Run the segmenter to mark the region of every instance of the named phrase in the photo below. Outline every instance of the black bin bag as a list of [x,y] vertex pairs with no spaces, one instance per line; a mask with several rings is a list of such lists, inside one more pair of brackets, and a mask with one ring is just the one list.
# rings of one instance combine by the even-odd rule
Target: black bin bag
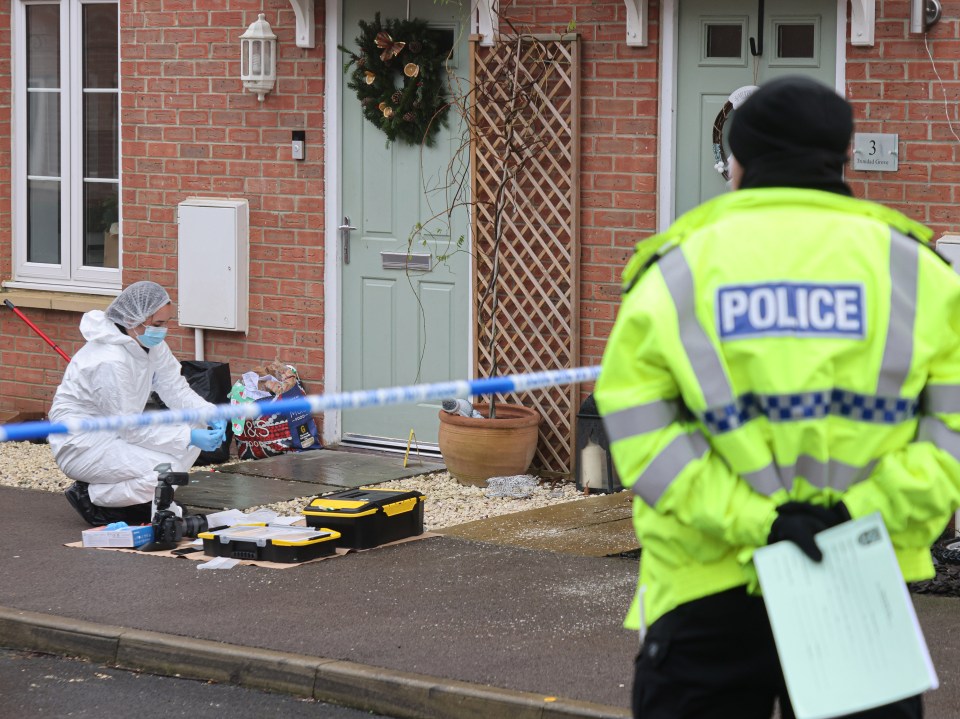
[[[216,405],[229,403],[228,395],[232,386],[232,381],[229,363],[192,360],[181,361],[181,373],[186,379],[191,388],[202,398]],[[209,452],[201,451],[193,466],[199,466],[222,463],[230,459],[230,449],[233,437],[231,421],[227,420],[226,438],[217,449]],[[166,406],[155,393],[152,393],[146,409],[165,409]]]

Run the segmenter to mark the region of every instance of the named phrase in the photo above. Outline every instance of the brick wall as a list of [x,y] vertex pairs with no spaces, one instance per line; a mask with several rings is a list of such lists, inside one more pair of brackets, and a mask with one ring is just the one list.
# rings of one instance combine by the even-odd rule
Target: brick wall
[[0,246],[0,270],[5,278],[9,276],[9,265],[10,243],[1,241],[10,237],[12,221],[11,210],[11,188],[12,146],[10,141],[12,129],[12,90],[11,15],[9,3],[0,3]]
[[[323,303],[323,3],[317,3],[318,46],[305,50],[295,46],[295,16],[289,0],[220,0],[198,4],[190,0],[121,0],[120,7],[121,38],[122,214],[124,286],[140,279],[153,279],[168,288],[176,302],[177,262],[176,204],[193,196],[244,198],[250,203],[250,331],[246,334],[206,331],[205,358],[230,362],[234,375],[276,358],[296,365],[311,392],[322,391]],[[3,311],[0,359],[7,372],[0,382],[0,406],[45,411],[62,376],[63,361],[17,318]],[[4,278],[11,277],[10,150],[10,3],[1,3],[0,12],[0,269]],[[278,39],[278,83],[263,103],[243,89],[239,76],[239,35],[264,11]],[[24,312],[70,355],[83,344],[77,328],[79,313],[31,310]],[[186,328],[172,331],[168,343],[181,360],[195,357],[194,333]],[[306,161],[290,159],[291,130],[306,130]]]
[[[518,28],[535,32],[562,33],[572,25],[583,38],[581,121],[582,132],[581,183],[581,303],[582,364],[598,362],[615,315],[619,294],[619,275],[635,243],[656,232],[659,2],[650,0],[649,47],[636,49],[625,44],[626,9],[620,0],[596,0],[588,4],[567,0],[517,0],[501,4],[501,12],[510,16]],[[926,48],[922,36],[909,34],[909,2],[905,0],[878,0],[874,47],[847,46],[846,93],[854,106],[858,131],[900,134],[899,172],[848,172],[848,178],[857,196],[887,204],[929,225],[938,235],[960,231],[960,200],[958,160],[960,156],[960,75],[957,70],[960,59],[960,2],[943,0],[943,19],[930,30]]]
[[[322,390],[323,302],[323,44],[306,50],[295,46],[295,15],[288,0],[224,0],[204,4],[177,0],[134,0],[121,3],[121,35],[124,283],[148,278],[170,287],[176,287],[176,204],[192,196],[246,198],[250,206],[250,331],[246,334],[206,331],[206,357],[229,362],[235,375],[275,357],[297,366],[310,391]],[[260,12],[264,12],[278,38],[277,86],[262,102],[243,89],[239,74],[239,36]],[[170,346],[181,359],[194,356],[193,333],[180,332]],[[293,161],[290,156],[291,131],[306,130],[306,161]]]
[[877,4],[876,44],[872,47],[848,47],[846,78],[848,99],[853,103],[858,132],[899,134],[898,172],[852,171],[848,175],[856,195],[891,206],[931,227],[938,235],[960,231],[957,182],[960,178],[960,118],[957,107],[960,91],[958,64],[960,57],[960,20],[960,2],[943,1],[943,19],[930,30],[925,44],[922,36],[909,34],[909,3],[905,0],[885,0]]
[[[580,351],[582,365],[598,364],[617,311],[620,294],[619,276],[636,243],[656,232],[659,39],[659,2],[650,1],[649,47],[626,46],[626,8],[622,0],[595,0],[589,4],[572,0],[518,0],[514,2],[501,2],[501,11],[519,30],[544,33],[566,33],[571,26],[581,37],[581,127],[580,190],[581,196]],[[581,395],[588,393],[593,385],[583,385]]]

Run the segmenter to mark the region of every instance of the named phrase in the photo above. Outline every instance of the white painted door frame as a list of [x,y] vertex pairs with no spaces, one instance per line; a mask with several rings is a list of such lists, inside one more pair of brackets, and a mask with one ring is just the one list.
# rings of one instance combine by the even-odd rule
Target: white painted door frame
[[[341,344],[341,247],[338,228],[342,220],[341,168],[342,132],[340,118],[340,109],[343,92],[341,51],[337,48],[342,42],[342,23],[341,0],[325,0],[325,70],[324,127],[324,197],[325,217],[324,242],[324,393],[335,393],[341,390],[340,348]],[[325,412],[322,424],[322,441],[326,445],[339,443],[342,433],[340,412]]]
[[[657,232],[664,232],[675,219],[674,177],[676,170],[676,128],[678,45],[678,13],[680,0],[662,0],[660,23],[661,48],[660,53],[660,73],[658,133],[658,177]],[[837,0],[837,47],[835,89],[844,96],[846,53],[847,0]]]

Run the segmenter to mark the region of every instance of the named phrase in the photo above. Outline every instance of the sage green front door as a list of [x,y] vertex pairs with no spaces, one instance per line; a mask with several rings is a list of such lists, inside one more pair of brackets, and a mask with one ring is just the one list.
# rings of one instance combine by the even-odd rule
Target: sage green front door
[[[676,161],[674,179],[676,216],[725,191],[726,181],[716,166],[720,158],[716,157],[715,144],[730,154],[726,136],[732,114],[723,119],[721,113],[735,91],[788,74],[806,75],[835,88],[837,57],[837,0],[700,0],[678,0],[678,67],[677,82]],[[714,143],[714,124],[721,127],[721,143]],[[759,35],[761,8],[763,32]]]
[[[468,234],[466,210],[454,211],[451,229],[445,219],[427,223],[432,216],[443,215],[450,196],[448,167],[461,141],[461,129],[453,112],[448,113],[449,123],[432,148],[411,145],[398,140],[389,144],[383,132],[363,117],[358,99],[348,87],[345,73],[341,116],[342,138],[342,210],[339,224],[356,228],[341,231],[341,348],[342,388],[347,391],[463,379],[468,376],[468,323],[469,259],[466,240],[457,252],[457,241]],[[459,3],[439,4],[431,0],[350,0],[343,3],[343,45],[355,50],[360,20],[371,22],[378,11],[383,19],[402,17],[425,19],[448,33],[455,48],[453,60],[458,75],[467,75],[469,17]],[[439,400],[428,404],[407,404],[342,412],[342,436],[346,443],[405,445],[412,429],[420,444],[437,442]],[[426,231],[410,247],[407,242],[418,223],[426,223]]]

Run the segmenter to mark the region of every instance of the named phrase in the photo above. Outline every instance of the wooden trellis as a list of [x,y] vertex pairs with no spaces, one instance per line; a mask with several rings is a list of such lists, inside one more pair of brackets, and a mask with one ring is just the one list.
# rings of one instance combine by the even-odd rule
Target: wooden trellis
[[[473,41],[471,54],[472,108],[472,174],[475,324],[475,365],[478,376],[488,376],[495,361],[498,375],[579,366],[579,45],[577,36],[528,36],[500,37],[492,48]],[[562,386],[515,395],[504,395],[502,399],[537,408],[543,416],[534,468],[541,472],[569,475],[573,469],[578,387]],[[490,286],[494,271],[500,271],[495,289]],[[496,242],[498,222],[500,241]]]

